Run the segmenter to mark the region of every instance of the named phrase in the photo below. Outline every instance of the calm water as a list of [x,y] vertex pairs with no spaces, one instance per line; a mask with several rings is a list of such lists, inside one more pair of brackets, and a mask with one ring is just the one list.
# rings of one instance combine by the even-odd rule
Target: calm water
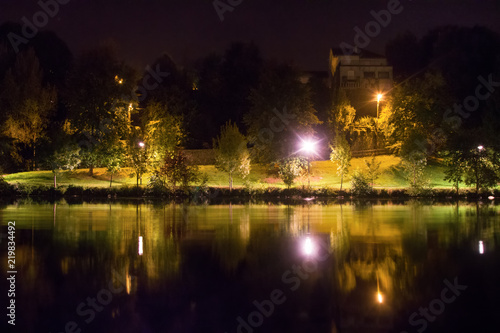
[[399,203],[324,205],[212,205],[86,204],[70,205],[63,202],[55,204],[25,203],[0,207],[1,223],[1,267],[3,277],[7,271],[7,221],[16,221],[16,327],[6,325],[7,289],[6,278],[2,278],[2,325],[9,332],[29,333],[90,332],[246,332],[497,332],[500,319],[500,207],[489,203],[473,203],[426,205],[415,202]]

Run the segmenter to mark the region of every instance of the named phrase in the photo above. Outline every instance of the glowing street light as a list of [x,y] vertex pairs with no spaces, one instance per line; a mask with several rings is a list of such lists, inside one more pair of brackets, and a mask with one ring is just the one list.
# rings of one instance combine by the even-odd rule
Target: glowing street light
[[480,145],[476,148],[480,151],[481,151],[485,148],[481,145]]
[[141,142],[138,143],[138,144],[140,148],[144,148],[145,147],[145,143],[141,141]]
[[310,187],[310,159],[311,155],[316,154],[317,152],[316,148],[317,142],[310,138],[309,138],[302,140],[302,146],[301,151],[305,151],[306,154],[308,158],[307,157],[308,165],[308,187]]
[[378,272],[377,274],[377,295],[376,293],[378,303],[383,303],[383,296],[381,292],[380,291],[379,283]]
[[482,240],[480,240],[479,243],[479,252],[480,254],[484,254],[484,244]]
[[383,97],[383,94],[379,93],[377,95],[377,119],[379,116],[379,106],[380,102]]

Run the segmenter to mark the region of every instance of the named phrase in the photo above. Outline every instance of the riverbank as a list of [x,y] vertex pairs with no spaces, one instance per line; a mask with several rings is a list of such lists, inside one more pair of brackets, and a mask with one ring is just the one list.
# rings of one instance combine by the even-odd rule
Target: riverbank
[[321,188],[278,188],[274,187],[246,188],[234,188],[231,192],[228,188],[218,187],[205,187],[193,186],[188,188],[175,190],[169,189],[156,189],[145,186],[86,187],[80,186],[62,186],[55,188],[44,185],[9,184],[4,182],[0,189],[0,197],[9,198],[26,198],[65,199],[81,201],[90,201],[96,199],[119,199],[136,198],[171,201],[186,201],[196,203],[211,203],[228,200],[234,200],[242,202],[256,200],[306,202],[316,200],[323,200],[336,199],[341,200],[362,199],[366,200],[377,199],[396,199],[429,198],[448,200],[455,199],[489,199],[500,198],[500,190],[496,189],[488,192],[482,192],[477,195],[473,189],[461,189],[457,194],[456,190],[439,188],[422,190],[418,193],[413,193],[406,189],[375,189],[364,195],[353,193],[350,189],[342,190],[327,187]]

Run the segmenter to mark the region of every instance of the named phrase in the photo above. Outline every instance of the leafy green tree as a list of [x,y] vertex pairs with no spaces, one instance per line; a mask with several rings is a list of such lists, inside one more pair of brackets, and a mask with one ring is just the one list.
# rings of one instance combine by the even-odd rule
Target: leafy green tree
[[405,176],[410,186],[410,194],[416,195],[422,192],[427,184],[427,179],[425,175],[425,170],[427,163],[427,158],[425,154],[419,151],[414,151],[407,155],[403,156],[402,160],[402,164],[405,174]]
[[160,172],[165,175],[168,183],[175,189],[177,188],[177,184],[180,184],[185,191],[188,189],[189,183],[194,182],[198,179],[198,170],[197,166],[190,165],[185,155],[182,150],[178,149],[172,154],[165,157],[165,163]]
[[[115,132],[122,132],[129,127],[130,119],[128,112],[130,101],[128,97],[136,85],[136,74],[133,69],[117,58],[117,53],[112,46],[104,45],[84,53],[78,58],[69,79],[68,85],[71,89],[67,95],[69,113],[68,122],[75,134],[79,136],[83,159],[89,168],[89,174],[92,175],[94,166],[100,162],[107,153],[108,148],[113,149],[115,140],[109,140],[108,135],[115,136]],[[126,140],[126,133],[121,133],[122,138]],[[114,143],[110,146],[106,144]]]
[[261,76],[260,83],[257,89],[252,90],[250,95],[251,109],[244,117],[244,121],[248,128],[247,132],[249,141],[254,147],[255,156],[260,162],[267,163],[279,160],[291,155],[297,150],[298,134],[302,137],[312,136],[314,132],[314,126],[320,124],[311,101],[309,88],[300,81],[300,73],[293,68],[285,65],[267,67]]
[[465,161],[463,161],[460,151],[449,151],[446,155],[444,162],[446,166],[445,175],[444,180],[450,182],[456,190],[458,196],[460,183],[464,182],[465,167],[466,167]]
[[30,162],[27,167],[32,170],[36,168],[36,157],[37,148],[40,143],[46,136],[46,131],[51,113],[55,110],[57,99],[57,94],[54,88],[43,83],[43,74],[38,60],[32,48],[26,51],[19,53],[17,57],[13,68],[8,70],[3,83],[3,90],[0,97],[5,119],[2,128],[2,132],[13,140],[16,150],[13,152],[20,161],[22,158],[18,151],[24,148],[28,148],[31,154]]
[[104,160],[107,172],[110,174],[110,188],[112,185],[113,175],[120,171],[125,164],[126,158],[126,154],[125,150],[121,142],[113,148],[107,150],[107,154]]
[[351,161],[351,150],[349,144],[347,140],[343,134],[337,134],[336,138],[333,144],[329,146],[331,150],[330,159],[333,163],[337,163],[337,174],[341,179],[340,190],[342,190],[343,183],[344,177],[348,174]]
[[228,121],[225,125],[221,127],[220,134],[214,141],[213,144],[215,152],[216,162],[215,164],[216,168],[224,172],[228,173],[229,179],[229,189],[232,190],[233,180],[234,175],[237,174],[244,178],[250,173],[250,158],[247,146],[246,138],[240,132],[237,125]]
[[177,148],[182,144],[186,136],[183,126],[183,117],[169,113],[166,105],[156,102],[151,102],[144,110],[142,116],[142,127],[144,130],[143,139],[147,146],[148,162],[153,170],[161,167],[166,157],[173,154]]
[[288,157],[279,161],[278,168],[278,173],[280,177],[289,189],[293,185],[295,178],[300,176],[307,172],[307,162],[305,158],[299,157]]
[[370,185],[368,176],[362,172],[358,169],[356,169],[351,176],[351,192],[354,194],[362,196],[370,194],[372,190],[372,188]]
[[373,157],[369,160],[365,159],[364,162],[367,169],[366,174],[367,177],[371,186],[373,190],[373,187],[375,182],[381,174],[380,169],[381,161],[377,161],[375,156],[371,156]]
[[487,190],[497,185],[500,180],[500,154],[492,148],[488,147],[479,146],[463,153],[462,158],[465,162],[465,184],[469,186],[471,185],[475,185],[476,194],[479,194],[480,189],[484,189]]
[[58,187],[57,186],[57,176],[61,171],[66,170],[72,171],[76,169],[80,165],[81,161],[79,156],[80,148],[75,144],[65,144],[53,153],[53,154],[48,161],[48,164],[53,174],[54,180],[54,188]]
[[340,132],[344,133],[348,135],[352,132],[354,124],[355,124],[356,110],[351,104],[344,90],[339,89],[334,97],[333,106],[328,117],[328,119],[332,133]]
[[428,155],[435,153],[445,145],[444,134],[441,132],[443,115],[452,103],[449,97],[446,84],[441,75],[427,73],[421,78],[415,78],[395,87],[392,92],[387,98],[386,106],[382,110],[380,127],[386,137],[390,147],[397,152],[419,150]]

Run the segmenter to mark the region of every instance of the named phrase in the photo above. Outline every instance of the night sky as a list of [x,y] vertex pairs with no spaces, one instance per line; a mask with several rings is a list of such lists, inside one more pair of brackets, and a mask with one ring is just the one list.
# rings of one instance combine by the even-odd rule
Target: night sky
[[[294,63],[304,70],[326,70],[329,48],[338,47],[341,42],[353,44],[355,33],[353,29],[357,26],[364,30],[366,24],[374,19],[369,11],[386,9],[390,0],[304,0],[286,1],[244,0],[230,12],[224,12],[224,21],[220,20],[211,0],[71,0],[68,4],[60,5],[59,13],[50,19],[45,29],[53,30],[67,43],[74,54],[108,40],[116,41],[124,59],[137,68],[142,68],[163,53],[168,53],[179,65],[186,65],[212,52],[223,53],[231,41],[255,42],[260,48],[265,58]],[[401,0],[402,12],[391,17],[391,21],[387,27],[382,27],[380,33],[371,39],[367,48],[383,54],[385,44],[399,33],[409,30],[420,36],[434,27],[450,24],[464,26],[482,25],[500,33],[500,0]],[[36,1],[16,0],[0,0],[0,22],[20,22],[23,15],[30,19],[40,8]]]

